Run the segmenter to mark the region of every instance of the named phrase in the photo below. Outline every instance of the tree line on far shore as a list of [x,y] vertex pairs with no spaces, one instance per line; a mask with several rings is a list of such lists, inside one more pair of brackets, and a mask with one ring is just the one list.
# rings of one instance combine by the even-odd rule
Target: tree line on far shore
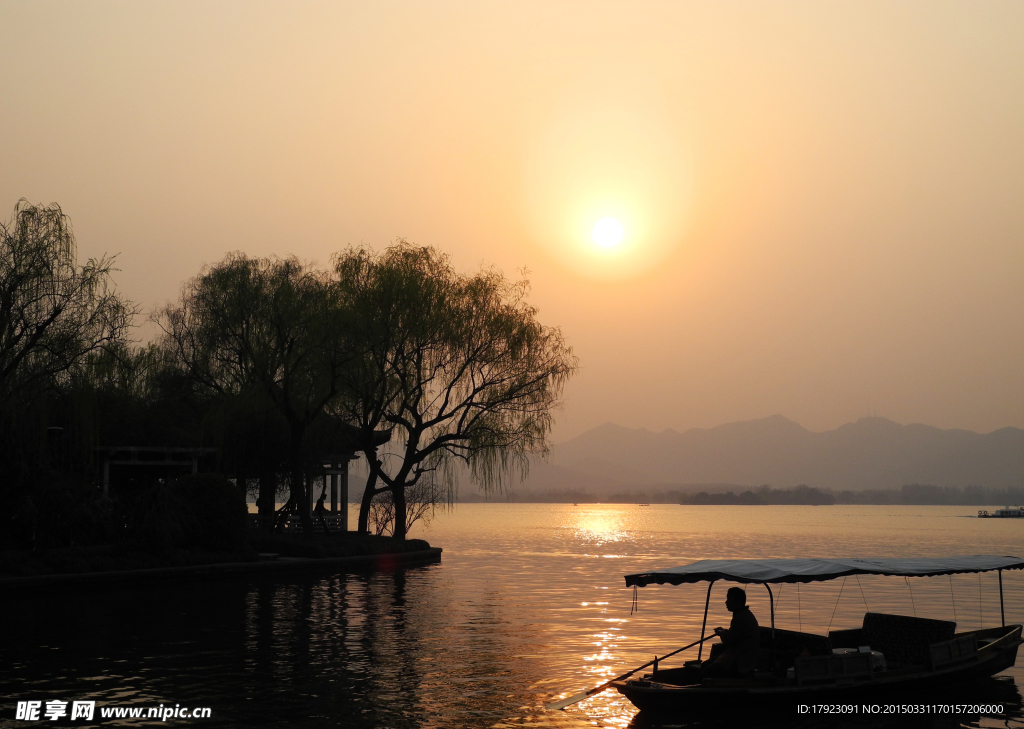
[[833,490],[801,485],[790,489],[773,487],[766,485],[747,490],[701,491],[694,493],[678,490],[650,492],[641,489],[604,496],[598,496],[580,489],[539,491],[517,490],[508,499],[521,503],[585,503],[640,504],[644,503],[700,505],[822,505],[845,504],[882,505],[946,505],[967,506],[1024,505],[1024,488],[996,488],[976,486],[956,487],[945,487],[923,484],[909,484],[897,489]]
[[[260,496],[260,511],[272,516],[278,496],[297,506],[311,503],[326,455],[355,451],[369,464],[357,529],[403,537],[422,505],[454,501],[456,463],[489,493],[528,468],[527,456],[547,451],[552,410],[578,364],[558,329],[541,324],[527,299],[528,285],[487,268],[470,275],[457,272],[444,252],[399,241],[379,254],[366,248],[344,248],[325,269],[292,257],[253,258],[237,252],[203,269],[183,286],[180,297],[151,316],[163,334],[146,347],[132,343],[130,334],[140,309],[115,290],[111,256],[79,263],[70,222],[57,205],[37,206],[22,200],[9,223],[0,227],[0,497],[7,506],[1,541],[8,546],[86,544],[104,540],[96,521],[118,520],[116,507],[99,495],[99,446],[216,447],[216,470]],[[315,530],[306,510],[297,508],[308,534]]]

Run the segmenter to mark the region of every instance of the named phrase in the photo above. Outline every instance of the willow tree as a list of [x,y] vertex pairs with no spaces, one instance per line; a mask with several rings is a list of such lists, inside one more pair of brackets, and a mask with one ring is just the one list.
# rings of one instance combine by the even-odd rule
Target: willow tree
[[10,459],[14,436],[26,438],[24,427],[10,428],[17,413],[39,401],[44,391],[62,383],[70,371],[99,349],[125,342],[136,311],[135,307],[115,291],[111,278],[114,258],[105,256],[78,266],[76,245],[70,222],[58,205],[40,206],[20,200],[9,224],[0,224],[0,424],[6,426],[5,455]]
[[[513,476],[526,474],[529,454],[546,454],[554,409],[567,380],[578,366],[559,329],[540,324],[536,309],[527,303],[528,282],[511,282],[493,268],[467,276],[456,271],[445,253],[400,242],[377,256],[364,250],[350,250],[336,257],[335,273],[356,321],[363,323],[361,375],[353,381],[363,388],[343,393],[343,401],[361,410],[365,424],[379,420],[396,428],[398,443],[384,458],[373,449],[364,449],[371,472],[366,494],[389,492],[394,505],[394,536],[404,538],[408,530],[407,491],[426,478],[439,485],[450,500],[455,486],[455,464],[466,464],[471,478],[486,490],[500,488]],[[359,525],[365,531],[370,502],[364,493]]]
[[[307,437],[313,424],[324,416],[326,405],[337,397],[338,372],[350,356],[344,338],[347,327],[341,319],[345,310],[337,302],[338,290],[323,272],[292,258],[251,258],[236,252],[185,284],[179,303],[167,306],[157,317],[164,332],[163,345],[175,354],[197,384],[234,411],[242,410],[238,403],[268,402],[286,423],[288,433],[287,456],[292,500],[305,507],[309,502]],[[307,508],[299,509],[307,535],[314,531]]]

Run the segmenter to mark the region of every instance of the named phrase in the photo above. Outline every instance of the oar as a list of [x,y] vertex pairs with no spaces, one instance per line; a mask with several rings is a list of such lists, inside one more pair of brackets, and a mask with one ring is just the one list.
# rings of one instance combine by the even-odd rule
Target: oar
[[571,705],[580,702],[593,695],[602,691],[607,688],[613,683],[617,681],[622,680],[647,667],[655,663],[670,657],[695,646],[717,636],[714,633],[704,638],[651,661],[641,666],[608,681],[600,685],[562,700],[550,704],[545,707],[550,710],[562,710]]

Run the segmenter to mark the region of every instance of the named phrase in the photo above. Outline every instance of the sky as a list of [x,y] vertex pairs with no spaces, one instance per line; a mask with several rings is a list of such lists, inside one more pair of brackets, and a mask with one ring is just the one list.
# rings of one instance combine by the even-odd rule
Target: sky
[[[529,280],[541,322],[560,327],[582,365],[556,415],[556,443],[609,421],[630,427],[688,429],[781,414],[817,431],[869,416],[986,432],[1005,426],[1024,427],[1024,3],[1016,2],[485,2],[0,2],[0,217],[7,219],[19,199],[60,204],[73,223],[81,258],[117,253],[117,287],[149,313],[177,297],[182,283],[231,251],[298,256],[327,266],[332,253],[354,244],[381,249],[398,238],[443,249],[465,273],[487,265]],[[610,249],[594,244],[591,227],[608,217],[621,224],[622,241]],[[138,338],[153,337],[153,325],[142,323]]]

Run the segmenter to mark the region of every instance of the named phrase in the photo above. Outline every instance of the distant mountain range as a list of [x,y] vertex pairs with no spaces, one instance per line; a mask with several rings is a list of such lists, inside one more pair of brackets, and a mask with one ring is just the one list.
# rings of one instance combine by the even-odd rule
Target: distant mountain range
[[920,424],[902,425],[880,417],[864,418],[831,431],[812,432],[779,414],[768,418],[728,424],[709,429],[651,431],[604,424],[553,448],[549,462],[534,462],[527,480],[514,491],[582,490],[601,495],[634,487],[650,490],[719,491],[729,487],[745,488],[768,484],[779,489],[799,485],[835,490],[890,489],[913,483],[961,487],[970,485],[997,488],[1024,486],[1024,429],[1008,427],[986,434],[963,430],[945,430]]

